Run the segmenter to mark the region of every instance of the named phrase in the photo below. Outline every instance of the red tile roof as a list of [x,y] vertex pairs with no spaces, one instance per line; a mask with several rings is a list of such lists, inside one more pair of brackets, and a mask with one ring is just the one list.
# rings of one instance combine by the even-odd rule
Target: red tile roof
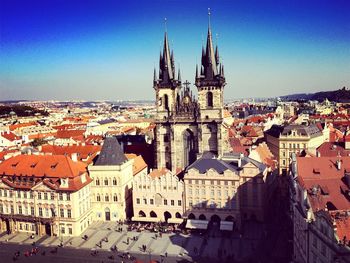
[[[308,190],[311,205],[314,211],[323,210],[331,204],[338,210],[345,210],[350,208],[350,203],[344,194],[341,189],[348,189],[348,187],[344,181],[344,177],[345,171],[350,172],[350,157],[343,157],[339,158],[333,157],[297,157],[297,161],[298,179],[299,183],[304,189]],[[337,168],[337,161],[341,159],[341,166],[339,170]],[[326,188],[328,193],[329,194],[324,194]]]
[[338,155],[343,156],[350,156],[350,150],[346,150],[344,147],[344,143],[338,142],[324,142],[324,143],[320,145],[317,149],[317,150],[320,154],[321,157],[337,157]]
[[3,132],[2,134],[1,132],[1,136],[4,138],[5,138],[10,141],[21,140],[21,137],[14,134],[15,133],[9,132]]
[[46,153],[50,153],[54,155],[66,155],[70,157],[71,155],[76,153],[77,155],[78,160],[83,161],[87,163],[91,163],[92,159],[95,157],[98,152],[100,152],[102,147],[98,145],[80,145],[62,146],[50,145],[46,144],[48,145],[43,145],[41,149],[41,152]]
[[[3,182],[11,187],[16,188],[30,189],[39,184],[39,183],[43,183],[54,190],[71,191],[76,191],[80,189],[91,182],[92,180],[88,175],[86,165],[82,162],[74,162],[66,156],[60,155],[18,155],[2,162],[0,165],[0,177]],[[68,183],[67,187],[61,187],[61,180],[63,178],[68,179]],[[87,180],[83,182],[80,175],[85,174]]]
[[84,134],[85,130],[58,130],[57,133],[56,137],[59,138],[65,139],[74,138],[78,138],[80,139]]
[[71,178],[76,176],[82,173],[86,172],[86,164],[82,162],[73,162],[69,157],[61,155],[19,155],[6,160],[0,164],[0,174],[11,175],[20,175],[25,176],[44,177]]
[[141,171],[146,168],[147,168],[147,165],[141,155],[131,154],[126,154],[124,155],[128,158],[126,159],[134,159],[133,168],[133,174],[134,176],[138,174]]

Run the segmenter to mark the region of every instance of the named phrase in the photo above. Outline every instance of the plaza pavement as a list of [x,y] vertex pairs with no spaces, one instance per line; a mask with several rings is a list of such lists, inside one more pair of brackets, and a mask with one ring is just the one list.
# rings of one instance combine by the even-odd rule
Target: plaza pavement
[[[132,231],[127,232],[124,224],[122,232],[116,231],[117,225],[115,222],[94,222],[82,235],[87,235],[89,239],[85,240],[81,237],[66,237],[36,236],[33,240],[27,233],[16,233],[8,235],[4,233],[0,233],[0,242],[4,245],[21,245],[28,248],[34,241],[37,247],[57,247],[62,239],[63,248],[74,250],[96,250],[102,253],[107,253],[112,246],[116,245],[119,252],[128,252],[138,258],[145,258],[148,262],[150,257],[158,259],[167,253],[168,258],[163,257],[164,262],[180,262],[181,260],[192,262],[214,262],[219,259],[218,254],[220,248],[223,255],[222,258],[231,255],[238,261],[242,261],[248,258],[255,258],[256,248],[262,240],[263,225],[255,222],[250,222],[245,225],[242,236],[236,232],[232,233],[229,237],[225,237],[216,233],[215,236],[209,234],[206,245],[203,235],[195,234],[188,235],[171,233],[162,235],[162,237],[155,238],[155,234],[147,231],[140,232]],[[101,247],[98,246],[101,240],[107,236],[109,242],[101,241]],[[142,244],[147,246],[146,252],[142,252]],[[87,252],[84,258],[91,255]],[[172,261],[175,259],[180,259],[180,261]],[[137,240],[132,239],[137,236]],[[129,237],[129,243],[126,242]],[[75,252],[75,256],[79,255]]]

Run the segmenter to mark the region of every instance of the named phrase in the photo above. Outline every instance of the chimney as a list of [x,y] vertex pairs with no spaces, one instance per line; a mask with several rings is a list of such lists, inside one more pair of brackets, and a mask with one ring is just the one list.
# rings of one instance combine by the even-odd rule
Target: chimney
[[72,161],[77,162],[78,161],[77,158],[77,153],[72,153],[71,156]]
[[317,150],[316,151],[316,157],[321,157],[321,153]]

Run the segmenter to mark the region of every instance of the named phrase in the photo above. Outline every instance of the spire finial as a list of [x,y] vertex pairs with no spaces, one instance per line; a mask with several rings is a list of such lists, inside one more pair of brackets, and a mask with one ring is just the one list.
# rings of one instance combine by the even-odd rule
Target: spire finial
[[165,31],[167,34],[167,19],[165,16],[164,21]]
[[210,17],[211,13],[210,8],[208,8],[208,27],[210,30]]

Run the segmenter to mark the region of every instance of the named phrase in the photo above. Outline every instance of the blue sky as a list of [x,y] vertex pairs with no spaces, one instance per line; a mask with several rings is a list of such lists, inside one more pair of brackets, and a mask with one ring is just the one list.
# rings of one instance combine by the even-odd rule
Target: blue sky
[[220,55],[224,64],[227,83],[225,90],[225,99],[232,99],[244,97],[268,97],[303,92],[312,92],[324,90],[332,90],[346,86],[350,89],[350,20],[347,16],[350,12],[350,2],[345,0],[317,0],[255,1],[251,0],[239,1],[160,1],[52,0],[48,1],[30,0],[0,0],[0,100],[9,99],[106,99],[110,100],[125,99],[154,99],[154,92],[152,85],[154,66],[158,67],[159,53],[164,33],[164,18],[167,17],[169,40],[174,51],[176,67],[180,66],[183,80],[188,79],[193,84],[196,64],[200,61],[202,43],[206,36],[208,21],[206,8],[211,7],[211,23],[215,41],[219,46]]

